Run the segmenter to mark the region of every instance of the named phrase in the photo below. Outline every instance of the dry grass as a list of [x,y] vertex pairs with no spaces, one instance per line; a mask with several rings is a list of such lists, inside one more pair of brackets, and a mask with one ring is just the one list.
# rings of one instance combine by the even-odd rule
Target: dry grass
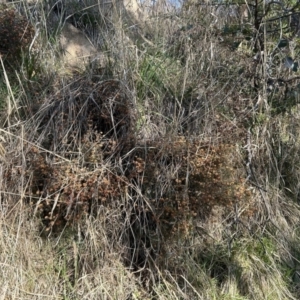
[[[33,8],[21,3],[15,7],[35,24],[36,15],[40,23],[33,51],[22,51],[16,68],[6,60],[1,58],[1,94],[5,100],[1,127],[0,202],[1,299],[290,299],[299,298],[299,205],[299,112],[294,90],[298,83],[297,78],[287,85],[289,73],[278,73],[283,81],[259,109],[254,106],[269,82],[263,81],[262,62],[253,62],[252,53],[233,47],[241,37],[233,34],[230,38],[215,21],[213,6],[186,5],[177,16],[173,11],[166,15],[155,9],[136,30],[116,13],[109,19],[78,11],[74,17],[106,58],[101,61],[91,61],[84,72],[61,72],[58,39],[59,29],[45,21],[46,11],[36,5],[37,14],[32,13]],[[0,12],[0,38],[2,21],[17,15],[10,7],[8,13]],[[18,27],[22,31],[27,18],[19,17]],[[238,26],[237,18],[229,23]]]

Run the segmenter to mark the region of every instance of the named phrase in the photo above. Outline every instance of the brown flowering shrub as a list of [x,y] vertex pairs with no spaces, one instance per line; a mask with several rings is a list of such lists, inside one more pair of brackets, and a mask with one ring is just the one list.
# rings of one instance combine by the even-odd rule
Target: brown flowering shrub
[[[118,174],[116,169],[110,165],[110,161],[104,160],[104,156],[109,155],[114,155],[115,151],[115,142],[111,139],[105,138],[103,134],[88,129],[81,141],[82,145],[80,151],[72,155],[66,151],[64,156],[57,155],[51,156],[50,152],[46,153],[44,149],[27,143],[26,158],[27,167],[23,174],[28,182],[26,193],[27,198],[30,202],[35,212],[41,219],[46,231],[60,232],[65,226],[76,225],[85,216],[90,213],[93,205],[103,205],[109,208],[114,208],[119,205],[121,200],[125,193],[127,180],[124,176]],[[9,168],[5,176],[10,182],[18,179],[12,177],[13,168]],[[71,145],[67,143],[61,146],[67,148]]]
[[[59,163],[54,159],[50,165],[34,146],[28,153],[27,159],[31,164],[31,168],[27,175],[32,174],[28,194],[30,195],[31,201],[46,227],[46,231],[52,230],[56,231],[60,230],[66,225],[74,225],[90,212],[92,203],[105,205],[111,208],[115,206],[124,193],[126,180],[120,176],[113,174],[103,167],[95,168],[91,169],[88,165],[80,166],[77,161],[71,162]],[[99,160],[94,157],[94,162]]]
[[[198,140],[189,142],[184,137],[179,137],[174,143],[161,143],[155,142],[147,149],[147,155],[140,152],[133,160],[133,168],[128,178],[136,182],[146,194],[148,190],[150,201],[153,206],[153,212],[152,217],[157,224],[163,225],[167,232],[182,232],[188,234],[190,230],[194,220],[204,220],[209,218],[211,212],[214,207],[220,207],[231,211],[235,204],[240,204],[250,197],[247,185],[241,169],[235,163],[234,153],[235,150],[231,144],[223,144],[214,146],[206,144]],[[251,215],[255,211],[251,208],[247,213]]]
[[21,50],[29,46],[34,36],[34,29],[33,27],[26,18],[18,14],[15,10],[4,5],[0,5],[0,55],[7,55],[7,57],[15,57],[20,54]]

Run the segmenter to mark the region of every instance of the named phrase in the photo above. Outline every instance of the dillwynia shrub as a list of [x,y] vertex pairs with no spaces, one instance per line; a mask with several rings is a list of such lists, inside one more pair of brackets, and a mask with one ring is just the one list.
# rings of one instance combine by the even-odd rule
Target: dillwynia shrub
[[12,58],[16,58],[16,56],[20,55],[21,51],[30,45],[34,36],[34,29],[33,27],[26,18],[18,14],[15,10],[4,5],[0,5],[0,55]]

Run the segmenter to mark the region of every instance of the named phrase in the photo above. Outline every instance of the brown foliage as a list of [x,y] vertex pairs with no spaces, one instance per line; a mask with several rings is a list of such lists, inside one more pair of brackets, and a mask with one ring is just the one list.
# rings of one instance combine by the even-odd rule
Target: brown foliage
[[9,57],[14,57],[19,54],[21,50],[30,45],[31,42],[34,36],[34,29],[33,27],[26,18],[18,14],[15,10],[4,5],[0,5],[0,55],[6,55]]
[[[133,169],[128,178],[134,178],[144,191],[152,189],[152,197],[151,202],[156,213],[153,216],[156,222],[167,225],[167,232],[171,229],[175,232],[182,231],[189,234],[189,221],[199,219],[203,220],[208,218],[213,208],[217,206],[232,209],[233,205],[249,198],[249,194],[245,180],[241,175],[234,156],[234,148],[231,144],[210,145],[199,140],[189,141],[182,137],[178,137],[173,143],[163,143],[155,142],[147,145],[147,154],[139,152],[134,159],[133,164]],[[158,199],[154,196],[158,194],[162,196]]]
[[48,230],[52,229],[59,230],[67,224],[76,224],[84,216],[88,214],[93,203],[101,204],[110,207],[112,207],[118,203],[125,190],[125,179],[120,176],[113,174],[106,169],[101,167],[95,169],[91,171],[87,166],[81,167],[77,164],[67,162],[63,164],[56,164],[55,159],[51,165],[45,161],[44,157],[39,153],[35,153],[36,149],[32,148],[28,155],[28,160],[32,160],[33,175],[31,180],[31,184],[28,189],[31,199],[39,199],[38,201],[34,201],[38,207],[38,211],[42,219]]

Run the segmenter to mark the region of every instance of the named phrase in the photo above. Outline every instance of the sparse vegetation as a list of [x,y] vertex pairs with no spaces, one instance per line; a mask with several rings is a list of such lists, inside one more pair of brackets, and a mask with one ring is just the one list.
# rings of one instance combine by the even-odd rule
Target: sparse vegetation
[[[299,60],[300,7],[298,1],[275,2],[217,3],[185,1],[177,10],[161,0],[153,7],[141,5],[137,13],[123,7],[104,8],[58,5],[53,1],[37,1],[36,5],[23,1],[0,6],[0,106],[1,112],[0,143],[0,224],[1,228],[0,243],[0,294],[5,299],[201,299],[299,299],[299,224],[300,218],[299,195],[300,164],[299,91],[300,77],[296,64],[291,67],[284,64],[288,56],[294,64]],[[63,58],[65,53],[60,47],[65,21],[83,32],[99,53],[86,60],[85,69],[67,65]]]

